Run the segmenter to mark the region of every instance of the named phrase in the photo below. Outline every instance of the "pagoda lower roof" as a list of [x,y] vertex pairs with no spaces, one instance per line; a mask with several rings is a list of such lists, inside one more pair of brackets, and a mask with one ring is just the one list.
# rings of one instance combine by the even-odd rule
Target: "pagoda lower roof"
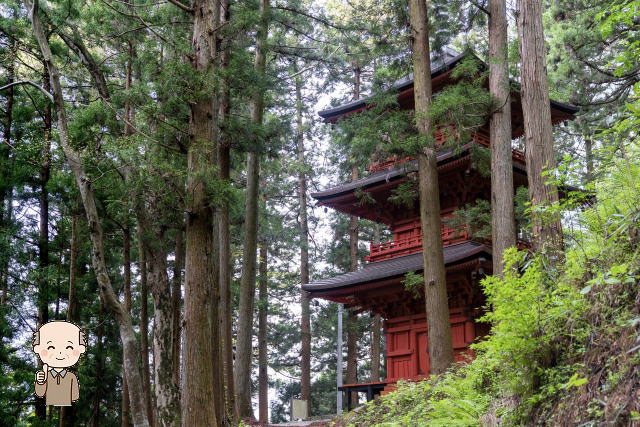
[[[366,264],[362,269],[312,283],[302,285],[302,289],[311,293],[312,297],[314,292],[340,289],[400,277],[411,271],[423,271],[423,259],[422,252]],[[447,267],[466,262],[476,258],[483,254],[490,258],[492,253],[492,247],[472,240],[443,247],[444,262]]]

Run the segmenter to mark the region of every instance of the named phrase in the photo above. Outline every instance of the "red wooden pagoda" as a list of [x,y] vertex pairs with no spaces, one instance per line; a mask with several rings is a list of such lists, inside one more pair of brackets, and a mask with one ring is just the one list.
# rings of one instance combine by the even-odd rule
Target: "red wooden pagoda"
[[[428,331],[426,323],[424,297],[407,291],[402,283],[408,272],[420,273],[423,267],[419,211],[417,200],[412,209],[389,201],[392,191],[407,179],[407,174],[417,169],[416,162],[410,159],[393,159],[369,166],[369,175],[357,181],[334,187],[311,195],[322,205],[388,226],[393,235],[392,241],[371,245],[365,268],[302,286],[314,298],[321,298],[339,303],[359,312],[379,314],[383,317],[386,340],[386,380],[374,389],[368,386],[368,397],[385,385],[389,390],[398,379],[418,380],[429,376]],[[484,274],[490,274],[492,270],[490,242],[478,242],[470,238],[466,231],[442,226],[442,235],[450,313],[450,318],[455,360],[462,361],[470,354],[469,345],[488,332],[488,325],[475,322],[485,301],[478,282]],[[471,156],[467,147],[460,152],[442,150],[437,156],[440,189],[441,217],[446,218],[457,208],[478,199],[490,200],[490,178],[483,176],[471,166]],[[454,66],[465,57],[449,51],[444,59],[433,64],[432,73],[434,93],[451,83],[450,76]],[[366,98],[318,113],[327,123],[334,123],[341,118],[367,108]],[[393,85],[401,108],[413,109],[413,82],[411,76]],[[519,92],[512,94],[512,137],[517,138],[523,135],[523,123]],[[527,186],[526,170],[523,153],[513,150],[514,187]],[[552,123],[572,119],[577,109],[572,106],[551,101]],[[488,123],[473,135],[473,141],[489,146]],[[368,200],[374,199],[376,203],[361,203],[362,192],[366,192]],[[367,388],[349,385],[350,389],[363,391]]]

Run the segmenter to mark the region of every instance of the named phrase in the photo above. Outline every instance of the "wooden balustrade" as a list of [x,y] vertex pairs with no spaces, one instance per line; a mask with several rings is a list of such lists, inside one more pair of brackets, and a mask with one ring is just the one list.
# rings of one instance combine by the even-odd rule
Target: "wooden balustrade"
[[[379,244],[370,243],[370,255],[364,258],[365,261],[373,262],[402,256],[422,251],[422,238],[418,232],[418,236],[413,236],[406,238],[399,239],[388,242],[383,242]],[[450,228],[443,224],[441,233],[444,246],[468,240],[468,232],[457,230]]]

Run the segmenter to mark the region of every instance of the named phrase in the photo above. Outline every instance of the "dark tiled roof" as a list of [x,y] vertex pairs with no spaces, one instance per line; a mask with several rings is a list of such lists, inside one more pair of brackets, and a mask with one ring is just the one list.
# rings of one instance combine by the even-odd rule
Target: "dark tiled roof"
[[[461,54],[449,48],[445,47],[441,57],[436,59],[432,59],[431,66],[432,78],[449,70],[458,62],[465,57],[464,53]],[[339,116],[347,112],[355,110],[362,107],[368,103],[372,97],[366,97],[346,103],[336,107],[324,110],[318,112],[319,115],[326,120],[330,120],[334,117]],[[394,82],[389,88],[390,92],[400,92],[406,89],[413,87],[413,73]]]
[[[417,160],[411,160],[392,167],[374,172],[367,176],[356,181],[351,182],[335,186],[319,192],[311,193],[311,196],[317,200],[321,200],[333,197],[340,194],[350,192],[359,189],[363,189],[384,182],[388,182],[403,177],[409,172],[417,170]],[[442,163],[448,160],[457,158],[467,153],[468,145],[462,148],[464,149],[456,156],[451,149],[437,153],[437,160],[438,164]],[[525,170],[523,166],[514,161],[513,164],[515,168]]]
[[[445,48],[442,58],[432,61],[431,68],[433,78],[451,69],[468,54],[464,53],[459,53],[449,48]],[[329,121],[349,112],[360,109],[370,102],[373,97],[366,97],[331,108],[317,112],[325,121]],[[394,92],[399,92],[413,87],[413,73],[395,82],[390,86],[389,91]],[[553,108],[562,112],[573,115],[579,111],[579,107],[574,106],[569,104],[551,100],[550,103]]]
[[[304,290],[311,292],[345,287],[351,285],[355,285],[383,279],[391,278],[403,275],[411,271],[423,270],[423,265],[422,252],[366,264],[362,269],[319,281],[314,283],[306,284],[302,286]],[[483,244],[471,241],[443,247],[445,265],[448,265],[463,261],[470,257],[481,253],[485,253],[490,256],[492,252],[491,247]]]

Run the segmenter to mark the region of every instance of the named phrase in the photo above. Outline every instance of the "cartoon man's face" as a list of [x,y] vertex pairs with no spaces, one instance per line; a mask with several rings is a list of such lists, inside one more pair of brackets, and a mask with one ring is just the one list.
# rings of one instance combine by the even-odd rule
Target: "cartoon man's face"
[[39,330],[39,338],[33,347],[34,352],[39,355],[43,363],[55,368],[64,368],[72,366],[78,362],[80,355],[85,352],[86,348],[81,337],[82,332],[77,326],[72,323],[64,321],[54,321],[42,325]]

